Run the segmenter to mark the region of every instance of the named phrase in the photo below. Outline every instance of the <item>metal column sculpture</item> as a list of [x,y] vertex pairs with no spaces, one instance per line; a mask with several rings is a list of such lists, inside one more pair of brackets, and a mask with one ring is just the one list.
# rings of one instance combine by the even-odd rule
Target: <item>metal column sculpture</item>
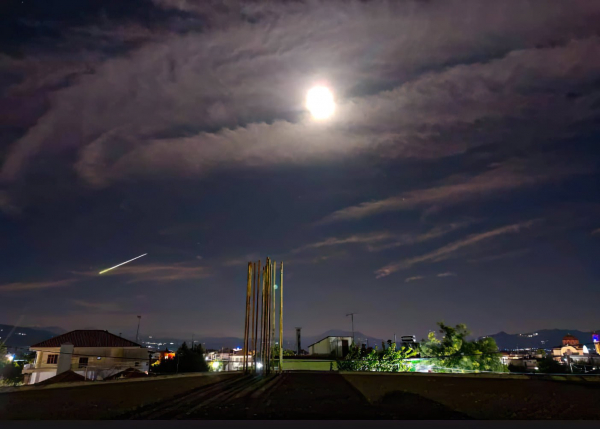
[[[248,262],[246,293],[246,313],[244,329],[244,349],[243,370],[247,373],[251,370],[256,373],[269,374],[275,366],[278,358],[278,369],[282,371],[283,358],[283,262],[280,266],[279,321],[279,356],[274,356],[273,351],[277,322],[276,318],[277,298],[276,288],[277,270],[277,264],[267,258],[265,265],[261,267],[261,262],[256,263]],[[249,361],[248,356],[253,356],[253,363]],[[260,338],[259,335],[259,324],[260,326]]]

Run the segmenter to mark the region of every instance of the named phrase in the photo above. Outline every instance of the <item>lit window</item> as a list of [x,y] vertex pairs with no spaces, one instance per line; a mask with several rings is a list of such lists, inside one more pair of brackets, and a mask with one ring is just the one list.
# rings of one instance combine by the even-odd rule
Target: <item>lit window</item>
[[47,364],[57,364],[58,359],[58,355],[56,354],[52,354],[47,356]]

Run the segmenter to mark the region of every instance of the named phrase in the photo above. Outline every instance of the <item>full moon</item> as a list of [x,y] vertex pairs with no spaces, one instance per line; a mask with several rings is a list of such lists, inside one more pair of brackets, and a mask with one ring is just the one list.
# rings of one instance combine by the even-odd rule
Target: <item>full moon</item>
[[334,112],[335,108],[335,104],[332,92],[326,87],[318,86],[320,87],[314,87],[308,91],[306,99],[306,106],[314,118],[318,120],[325,119],[331,116]]

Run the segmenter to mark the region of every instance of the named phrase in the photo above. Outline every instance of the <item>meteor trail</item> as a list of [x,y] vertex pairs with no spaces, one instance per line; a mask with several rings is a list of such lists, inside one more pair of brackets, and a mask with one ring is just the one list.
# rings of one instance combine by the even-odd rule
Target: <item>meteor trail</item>
[[111,270],[128,263],[132,261],[147,255],[147,253],[145,254],[143,254],[132,259],[119,264],[107,269],[100,272],[99,274],[102,274],[106,272]]

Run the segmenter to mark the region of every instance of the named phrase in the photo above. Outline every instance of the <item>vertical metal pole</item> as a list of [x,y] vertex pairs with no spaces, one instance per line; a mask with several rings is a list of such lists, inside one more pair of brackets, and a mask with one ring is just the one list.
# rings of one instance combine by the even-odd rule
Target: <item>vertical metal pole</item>
[[253,351],[252,356],[252,362],[255,367],[256,356],[255,347],[256,347],[255,338],[255,317],[256,295],[257,281],[256,262],[253,265],[253,279],[252,294],[253,298],[252,307],[251,335],[252,341],[251,339],[250,347]]
[[[272,291],[273,295],[272,304],[272,309],[271,332],[271,342],[273,343],[275,342],[276,310],[276,298],[277,290],[275,289],[276,283],[276,269],[277,265],[275,260],[272,267]],[[271,359],[273,362],[273,367],[274,369],[275,358],[272,354],[271,350]]]
[[245,324],[243,354],[244,352],[243,363],[243,367],[245,373],[248,369],[248,361],[247,357],[248,353],[249,339],[250,311],[251,292],[252,274],[252,263],[250,262],[248,263],[247,284],[246,307],[245,318]]
[[279,346],[280,344],[279,353],[279,369],[281,373],[283,369],[283,262],[281,262],[280,275],[280,283],[279,288],[280,292],[279,296],[280,296],[279,332]]
[[265,342],[265,293],[266,267],[263,267],[262,271],[263,273],[262,290],[262,294],[260,318],[260,362],[263,366],[263,370],[264,372]]
[[254,353],[254,364],[255,372],[257,371],[258,351],[257,345],[259,345],[258,340],[259,313],[258,311],[260,302],[260,286],[261,274],[260,276],[261,261],[259,260],[256,268],[257,276],[256,287],[255,306],[256,304],[255,311],[255,322]]
[[271,332],[270,326],[271,322],[271,313],[270,309],[271,303],[271,293],[272,289],[271,280],[271,269],[272,265],[270,259],[268,259],[267,269],[266,296],[266,322],[265,326],[266,334],[266,351],[265,355],[266,373],[269,374],[270,372],[270,364],[271,344],[271,340],[270,336]]

